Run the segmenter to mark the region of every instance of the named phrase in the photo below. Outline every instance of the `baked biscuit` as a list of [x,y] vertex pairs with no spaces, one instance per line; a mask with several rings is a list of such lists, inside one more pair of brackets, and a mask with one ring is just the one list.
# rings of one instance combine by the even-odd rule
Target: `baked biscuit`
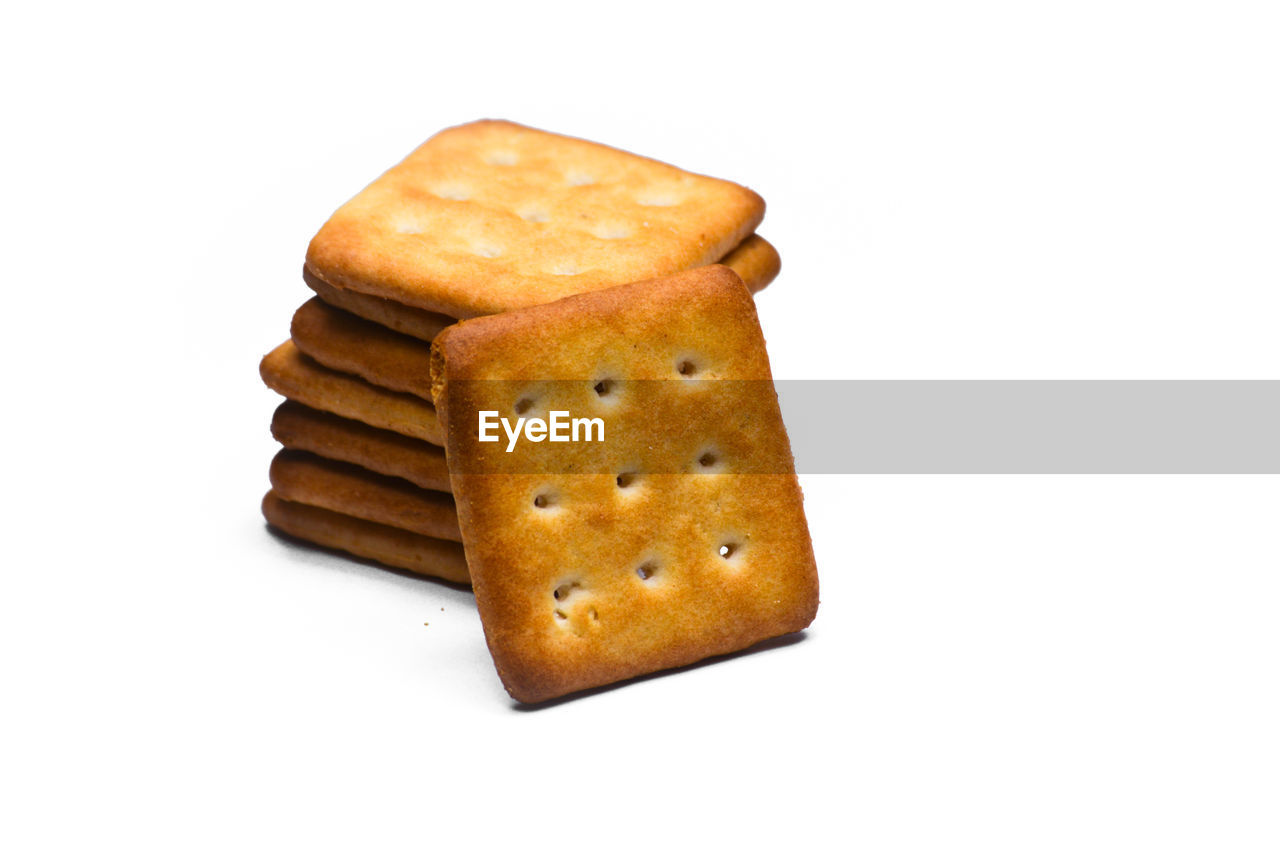
[[[307,285],[326,303],[395,331],[429,342],[446,327],[456,322],[455,318],[398,303],[388,299],[334,287],[320,280],[304,267],[303,278]],[[721,263],[733,269],[753,292],[758,292],[774,280],[780,271],[781,261],[776,249],[759,235],[753,234],[722,259]]]
[[[291,326],[292,340],[303,353],[322,365],[341,372],[356,375],[379,387],[430,398],[428,371],[429,348],[420,337],[394,331],[386,324],[343,309],[322,295],[305,302],[295,313]],[[766,283],[780,270],[780,257],[770,244],[754,234],[729,256],[737,266],[736,272],[749,274]],[[380,314],[384,320],[391,319],[391,312],[385,304],[367,313]],[[417,324],[420,331],[429,331],[435,324],[422,321]],[[405,308],[410,317],[425,314],[418,309]],[[321,284],[316,293],[321,294],[334,290]],[[355,294],[365,300],[387,301]]]
[[[732,271],[715,265],[660,279],[591,292],[542,306],[462,322],[443,332],[433,344],[432,377],[467,559],[488,644],[503,683],[517,701],[532,702],[749,647],[760,640],[803,629],[814,617],[818,602],[818,580],[799,487],[751,294]],[[529,413],[559,410],[604,420],[604,442],[526,443],[507,453],[507,444],[478,442],[478,411],[494,410],[508,416],[521,407]]]
[[297,309],[291,323],[291,339],[300,351],[325,367],[357,376],[382,388],[412,394],[429,401],[431,394],[429,371],[430,345],[424,341],[391,330],[381,325],[334,307],[314,296]]
[[276,409],[271,426],[272,434],[285,448],[307,451],[323,457],[354,464],[374,472],[407,480],[420,488],[448,492],[450,488],[449,476],[443,448],[432,444],[307,407],[297,402],[287,400]]
[[467,584],[469,579],[463,550],[460,543],[427,537],[404,530],[359,519],[314,506],[285,500],[273,492],[268,492],[262,502],[262,512],[270,525],[291,536],[322,546],[342,551],[392,567],[456,583]]
[[781,258],[775,247],[757,234],[752,234],[721,260],[719,264],[729,267],[737,274],[752,293],[758,293],[771,283],[779,274],[781,267]]
[[433,538],[460,541],[460,535],[454,502],[451,494],[421,489],[403,480],[374,473],[350,464],[322,458],[306,452],[285,449],[277,453],[270,466],[270,479],[273,491],[282,499],[319,507],[350,516],[406,530]]
[[310,242],[305,265],[315,277],[331,285],[454,317],[474,317],[549,302],[565,296],[715,263],[755,231],[766,205],[757,193],[731,182],[689,173],[670,165],[599,144],[501,121],[485,120],[440,131],[336,211]]
[[304,266],[303,273],[304,282],[326,303],[397,332],[430,342],[442,329],[457,322],[456,318],[395,302],[385,298],[336,287],[320,280]]
[[292,340],[288,340],[264,357],[260,365],[260,375],[267,386],[287,398],[313,408],[439,445],[443,443],[443,433],[435,410],[431,403],[418,397],[377,387],[357,377],[326,368],[298,351]]

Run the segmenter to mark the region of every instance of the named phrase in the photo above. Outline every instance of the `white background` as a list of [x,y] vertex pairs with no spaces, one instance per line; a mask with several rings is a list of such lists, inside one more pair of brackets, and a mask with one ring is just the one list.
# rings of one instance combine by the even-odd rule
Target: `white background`
[[892,3],[713,7],[649,4],[76,4],[9,9],[2,32],[5,423],[0,847],[11,850],[448,849],[1275,850],[1280,844],[1280,485],[1275,477],[806,477],[803,486],[824,589],[818,619],[800,642],[538,709],[517,711],[492,670],[469,594],[289,544],[268,534],[257,510],[273,448],[266,426],[277,400],[257,379],[257,359],[286,336],[291,311],[309,295],[298,277],[307,240],[338,204],[440,127],[480,117],[502,117],[595,139],[751,185],[770,203],[762,232],[782,250],[784,273],[758,300],[777,376],[788,378],[1280,378],[1280,17],[1271,3]]

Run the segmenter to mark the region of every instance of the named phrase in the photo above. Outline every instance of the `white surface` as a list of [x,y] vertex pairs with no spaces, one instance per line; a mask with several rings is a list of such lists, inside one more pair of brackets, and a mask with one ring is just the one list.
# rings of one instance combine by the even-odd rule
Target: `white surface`
[[256,379],[257,358],[285,337],[291,310],[308,295],[298,275],[306,241],[333,208],[435,129],[479,116],[502,116],[611,143],[753,185],[770,202],[763,233],[783,251],[784,275],[759,301],[777,375],[789,378],[1276,378],[1280,212],[1280,27],[1271,4],[878,4],[701,10],[693,4],[282,7],[97,6],[8,13],[0,59],[6,82],[4,156],[6,455],[0,846],[6,849],[642,849],[723,848],[1263,850],[1279,845],[1280,486],[1275,478],[806,478],[807,506],[824,586],[820,616],[803,641],[530,712],[516,711],[496,680],[467,594],[285,544],[265,531],[257,509],[273,447],[266,426],[276,400]]

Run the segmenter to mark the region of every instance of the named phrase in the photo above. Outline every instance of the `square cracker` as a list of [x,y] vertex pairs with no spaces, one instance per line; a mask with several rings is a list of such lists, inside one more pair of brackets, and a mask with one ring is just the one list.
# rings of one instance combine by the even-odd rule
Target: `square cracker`
[[[512,697],[531,703],[748,647],[760,640],[803,629],[815,616],[818,600],[817,574],[800,492],[753,301],[739,278],[725,267],[711,266],[652,281],[618,286],[515,312],[465,321],[443,332],[432,347],[432,379],[464,544],[484,631],[499,674]],[[604,442],[521,443],[509,454],[505,442],[478,442],[478,411],[533,415],[558,410],[605,420]]]
[[689,173],[673,166],[599,144],[500,121],[486,119],[439,132],[335,212],[310,242],[305,266],[321,282],[463,319],[548,302],[566,296],[715,263],[751,234],[764,216],[764,202],[755,192],[731,182]]

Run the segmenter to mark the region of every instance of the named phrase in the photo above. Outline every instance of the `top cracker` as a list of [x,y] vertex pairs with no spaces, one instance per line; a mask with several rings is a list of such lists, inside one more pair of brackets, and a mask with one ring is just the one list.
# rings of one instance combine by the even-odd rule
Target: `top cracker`
[[[498,673],[513,698],[533,702],[734,651],[768,638],[800,630],[812,621],[818,604],[818,579],[798,483],[753,301],[742,281],[724,266],[709,266],[658,279],[595,291],[527,309],[464,321],[442,332],[432,346],[432,391],[445,431],[451,481],[479,613]],[[509,454],[504,443],[479,440],[478,413],[546,418],[554,410],[604,421],[599,442],[522,444]]]
[[753,232],[764,216],[764,200],[747,188],[596,143],[495,120],[483,120],[439,132],[336,211],[309,243],[306,269],[326,283],[460,318],[496,313],[548,302],[575,294],[715,263]]

